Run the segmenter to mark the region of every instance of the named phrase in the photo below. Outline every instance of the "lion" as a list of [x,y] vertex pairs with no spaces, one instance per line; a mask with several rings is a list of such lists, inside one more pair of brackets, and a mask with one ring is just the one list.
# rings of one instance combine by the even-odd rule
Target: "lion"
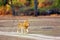
[[28,33],[28,30],[29,24],[28,20],[26,20],[22,23],[18,23],[18,27],[17,32],[19,32],[19,29],[21,33]]

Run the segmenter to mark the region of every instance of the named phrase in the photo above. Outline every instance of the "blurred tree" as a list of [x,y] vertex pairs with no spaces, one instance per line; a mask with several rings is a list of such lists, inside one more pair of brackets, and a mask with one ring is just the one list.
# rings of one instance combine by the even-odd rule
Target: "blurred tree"
[[31,4],[31,0],[26,0],[26,1],[25,5],[28,6],[32,5]]
[[50,6],[48,7],[52,9],[55,8],[60,8],[60,0],[53,0],[53,4]]
[[5,5],[9,3],[8,0],[3,0],[5,1],[2,0],[4,6],[7,6]]
[[60,7],[60,0],[57,0],[57,5],[56,5],[59,9]]
[[0,6],[2,6],[2,0],[0,0]]
[[38,1],[36,0],[34,0],[34,16],[37,16],[38,12]]

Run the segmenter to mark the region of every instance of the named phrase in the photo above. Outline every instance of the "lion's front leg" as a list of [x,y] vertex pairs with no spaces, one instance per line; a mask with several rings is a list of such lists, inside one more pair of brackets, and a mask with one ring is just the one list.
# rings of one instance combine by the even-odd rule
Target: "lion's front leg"
[[19,33],[20,28],[17,28],[17,33]]
[[25,29],[24,27],[24,34],[27,34],[28,33],[28,29]]
[[27,34],[28,33],[28,29],[26,29]]

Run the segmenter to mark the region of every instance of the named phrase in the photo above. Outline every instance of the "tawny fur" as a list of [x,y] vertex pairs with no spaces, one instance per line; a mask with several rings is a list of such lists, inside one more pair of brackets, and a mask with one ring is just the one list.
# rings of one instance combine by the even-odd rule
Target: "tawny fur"
[[18,27],[17,32],[19,32],[19,29],[21,33],[27,33],[28,31],[29,24],[27,20],[26,20],[22,23],[18,23]]

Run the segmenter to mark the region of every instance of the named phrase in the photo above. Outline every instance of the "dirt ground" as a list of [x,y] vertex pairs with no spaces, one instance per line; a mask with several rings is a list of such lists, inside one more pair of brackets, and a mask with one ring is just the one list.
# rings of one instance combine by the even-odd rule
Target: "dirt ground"
[[[0,31],[7,32],[16,32],[17,28],[17,23],[19,22],[23,22],[23,21],[28,19],[30,24],[29,29],[29,33],[32,34],[41,34],[51,36],[59,36],[60,38],[60,16],[40,16],[36,17],[32,16],[0,16]],[[29,39],[16,37],[12,37],[4,36],[0,35],[0,40],[31,40],[33,39]],[[34,38],[33,40],[36,40]]]

